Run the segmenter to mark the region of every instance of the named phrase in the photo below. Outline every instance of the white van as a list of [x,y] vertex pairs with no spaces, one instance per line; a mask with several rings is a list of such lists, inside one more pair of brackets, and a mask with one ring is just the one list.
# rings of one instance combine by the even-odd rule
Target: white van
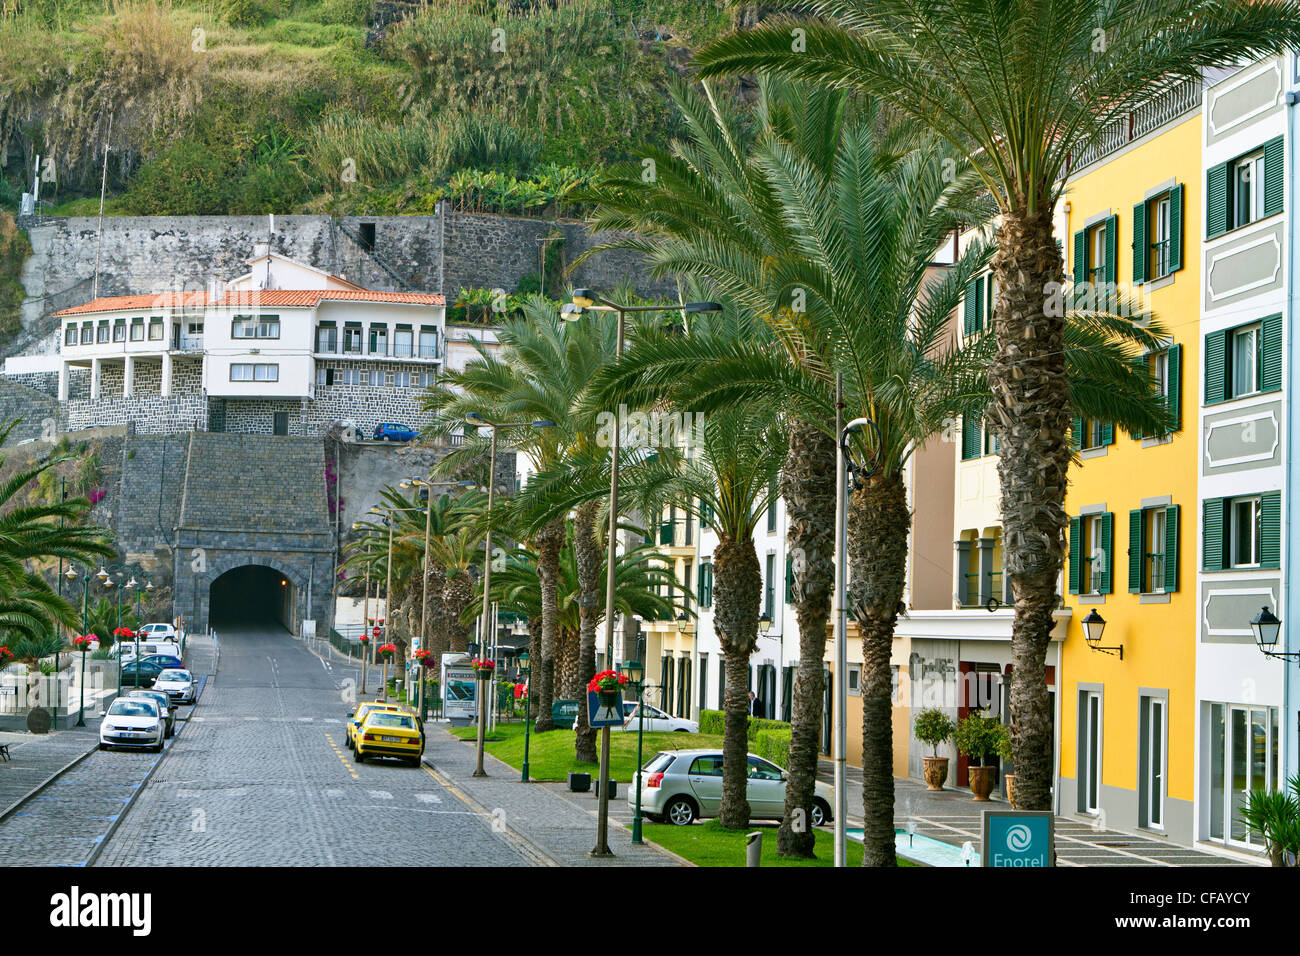
[[146,637],[152,640],[159,640],[175,642],[179,639],[176,630],[170,623],[151,623],[143,626],[140,630],[142,640]]
[[[138,643],[139,657],[146,657],[157,654],[164,654],[182,658],[179,642],[141,638]],[[132,639],[124,639],[115,645],[115,651],[114,656],[120,655],[124,664],[136,658],[137,642]]]

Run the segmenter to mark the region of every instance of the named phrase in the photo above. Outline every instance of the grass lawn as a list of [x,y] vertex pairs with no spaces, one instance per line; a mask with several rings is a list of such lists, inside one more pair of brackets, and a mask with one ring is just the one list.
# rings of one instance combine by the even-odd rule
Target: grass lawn
[[[665,824],[644,823],[643,832],[646,838],[702,867],[745,867],[746,835],[756,829],[761,829],[763,833],[761,865],[784,867],[831,867],[833,862],[833,833],[821,829],[815,830],[817,859],[813,860],[799,860],[783,858],[777,855],[777,827],[752,827],[742,831],[725,830],[715,819],[681,827]],[[862,866],[863,846],[850,840],[846,844],[848,866]],[[916,865],[899,859],[899,866]]]
[[[599,764],[579,762],[574,759],[574,730],[558,729],[543,733],[531,732],[529,746],[529,772],[533,779],[543,781],[564,781],[568,772],[586,772],[597,775]],[[644,733],[643,757],[646,761],[659,750],[709,748],[722,748],[722,736],[673,732]],[[508,723],[499,723],[491,736],[502,737],[500,741],[489,741],[486,745],[486,752],[518,769],[522,769],[524,742],[524,722]],[[636,768],[637,736],[636,732],[614,731],[611,735],[610,775],[613,780],[623,782],[631,781]],[[464,740],[476,740],[476,727],[450,728],[451,733]]]

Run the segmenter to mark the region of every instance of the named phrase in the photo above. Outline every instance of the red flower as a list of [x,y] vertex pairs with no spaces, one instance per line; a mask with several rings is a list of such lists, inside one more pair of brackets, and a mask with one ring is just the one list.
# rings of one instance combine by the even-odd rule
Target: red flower
[[118,627],[113,632],[114,636],[120,638],[132,638],[136,636],[136,632],[129,628],[125,627]]
[[369,644],[370,638],[367,634],[363,633],[359,638],[360,642],[364,644]]
[[0,660],[12,659],[13,655],[11,651],[5,646],[0,646]]
[[472,661],[473,666],[477,669],[486,670],[493,670],[495,667],[495,661],[488,659],[479,659],[477,658]]
[[382,655],[389,656],[396,653],[397,647],[392,643],[389,643],[382,645],[378,648],[378,652]]
[[611,691],[619,689],[628,682],[628,677],[612,670],[606,670],[596,674],[589,683],[587,688],[589,692]]
[[88,649],[89,645],[97,638],[94,634],[75,637],[73,641],[74,646],[84,649]]

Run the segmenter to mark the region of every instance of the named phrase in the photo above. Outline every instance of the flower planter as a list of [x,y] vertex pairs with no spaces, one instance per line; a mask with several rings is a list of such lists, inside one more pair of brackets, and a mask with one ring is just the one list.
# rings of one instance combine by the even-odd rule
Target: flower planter
[[948,774],[949,757],[924,757],[924,777],[928,791],[942,791]]
[[1016,808],[1014,794],[1015,774],[1007,774],[1004,776],[1005,782],[1005,794],[1010,806],[1014,809]]
[[620,704],[622,695],[620,690],[602,690],[597,692],[598,700],[602,707],[611,708],[617,708]]
[[480,679],[491,679],[495,669],[489,668],[476,668],[475,670],[476,676]]
[[970,786],[976,802],[989,802],[995,781],[996,767],[988,766],[970,766],[968,770]]

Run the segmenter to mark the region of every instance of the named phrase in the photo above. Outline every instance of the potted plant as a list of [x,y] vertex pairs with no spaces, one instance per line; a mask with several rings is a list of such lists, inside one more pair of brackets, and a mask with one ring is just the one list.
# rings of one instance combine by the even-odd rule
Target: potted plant
[[621,698],[622,687],[628,683],[628,677],[613,670],[606,670],[596,674],[588,684],[588,690],[597,694],[601,707],[617,707]]
[[1266,853],[1273,867],[1283,867],[1300,863],[1300,774],[1289,778],[1288,791],[1267,791],[1259,788],[1249,792],[1246,806],[1240,811],[1240,822],[1263,837]]
[[437,662],[432,651],[422,648],[414,651],[414,657],[420,666],[426,669],[434,668]]
[[490,659],[486,659],[474,658],[472,663],[477,675],[481,679],[490,679],[495,669],[495,662]]
[[977,713],[971,713],[959,722],[954,733],[954,740],[959,751],[967,756],[971,762],[968,771],[971,790],[976,801],[987,802],[995,781],[996,765],[986,764],[988,759],[1001,753],[1008,737],[1006,728],[995,717],[985,717]]
[[[1004,763],[1010,762],[1012,758],[1012,745],[1010,733],[1004,725],[1002,734],[998,743],[997,756]],[[1005,795],[1011,807],[1015,809],[1014,789],[1015,785],[1015,773],[1008,773],[1004,775],[1005,785]]]
[[924,777],[929,791],[942,791],[948,774],[949,757],[940,757],[937,753],[937,747],[951,738],[955,729],[954,721],[940,708],[926,708],[919,713],[914,722],[914,732],[917,740],[932,747],[932,755],[923,757],[924,767]]

